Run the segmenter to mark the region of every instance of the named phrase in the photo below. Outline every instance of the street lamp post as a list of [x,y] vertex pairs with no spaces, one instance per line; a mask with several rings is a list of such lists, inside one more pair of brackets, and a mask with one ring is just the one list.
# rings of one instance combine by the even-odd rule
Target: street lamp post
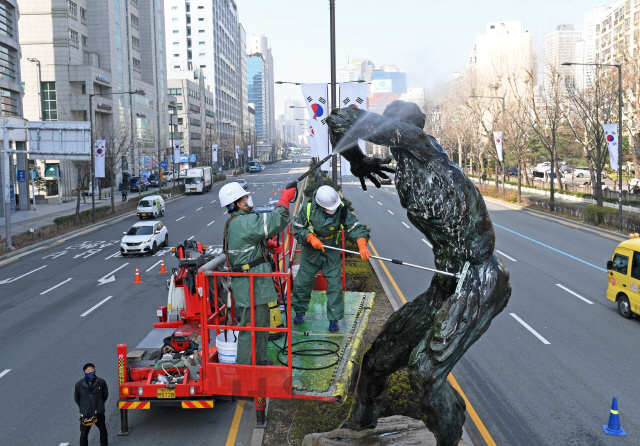
[[134,94],[145,95],[145,91],[138,89],[134,91],[111,93],[97,93],[89,94],[89,111],[91,134],[91,164],[90,168],[92,207],[92,222],[95,223],[95,156],[93,120],[93,113],[92,100],[93,96],[108,96],[130,94]]
[[[499,96],[479,96],[473,95],[468,98],[479,98],[502,99],[502,122],[503,132],[505,132],[505,96],[497,97]],[[503,148],[502,152],[503,156],[502,163],[502,197],[505,201],[505,173],[504,171],[505,165],[504,161],[506,157],[506,151],[503,144]],[[503,137],[503,141],[504,143],[504,135]],[[553,166],[552,171],[553,173]]]
[[41,91],[41,65],[39,60],[35,58],[28,58],[29,61],[36,63],[36,64],[38,71],[38,77],[37,81],[38,89],[38,97],[39,117],[40,121],[42,121],[42,112]]
[[[331,63],[331,108],[336,107],[337,103],[336,78],[336,63],[335,20],[335,0],[330,0],[330,41]],[[337,154],[332,155],[332,177],[333,187],[336,191],[338,187],[337,176],[338,172],[337,167]]]
[[618,139],[617,143],[618,151],[618,165],[619,187],[619,227],[618,232],[622,233],[622,222],[623,218],[622,201],[622,131],[623,133],[622,124],[622,77],[621,64],[583,63],[565,62],[560,65],[567,66],[575,65],[592,66],[612,66],[617,68],[618,72]]

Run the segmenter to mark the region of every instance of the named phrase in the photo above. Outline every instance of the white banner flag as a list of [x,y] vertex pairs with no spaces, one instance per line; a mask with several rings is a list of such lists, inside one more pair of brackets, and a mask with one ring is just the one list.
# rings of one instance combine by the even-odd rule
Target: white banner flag
[[248,154],[248,158],[251,159],[251,147],[252,149],[251,145],[249,145],[247,146]]
[[94,146],[95,166],[94,164],[96,178],[105,178],[105,158],[106,144],[106,140],[97,140],[94,142]]
[[[363,110],[367,110],[367,83],[340,83],[340,107],[352,107],[359,108]],[[350,164],[343,156],[341,159],[341,175],[351,175]],[[358,140],[358,145],[364,152],[365,144],[363,140]]]
[[174,140],[173,143],[174,151],[173,160],[174,164],[178,164],[180,163],[181,153],[181,141],[179,140]]
[[[313,124],[310,133],[313,132],[313,139],[315,142],[316,151],[315,156],[312,143],[311,155],[320,158],[326,157],[331,151],[329,140],[329,131],[326,119],[329,115],[328,92],[328,85],[325,83],[315,83],[313,84],[301,84],[302,93],[311,119],[308,121]],[[321,170],[329,170],[331,165],[327,162],[321,166]]]
[[212,159],[213,163],[217,163],[218,159],[218,155],[217,150],[218,152],[218,146],[217,144],[213,144],[212,147]]
[[503,149],[502,132],[493,132],[494,134],[494,141],[495,145],[498,155],[498,157],[501,163],[503,160]]
[[610,168],[618,170],[618,156],[619,152],[618,139],[618,124],[604,124],[603,127],[608,147],[610,159]]
[[235,146],[235,159],[238,160],[239,158],[239,156],[240,146]]

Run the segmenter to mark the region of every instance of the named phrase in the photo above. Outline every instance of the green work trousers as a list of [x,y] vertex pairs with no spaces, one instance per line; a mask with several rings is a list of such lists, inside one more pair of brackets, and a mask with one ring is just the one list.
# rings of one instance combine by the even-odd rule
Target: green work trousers
[[[251,339],[251,331],[239,331],[236,364],[252,364]],[[255,332],[256,365],[267,365],[267,351],[269,332],[265,331],[263,332]],[[270,327],[269,307],[268,304],[264,304],[255,306],[255,327]],[[240,317],[240,326],[246,326],[247,323],[251,324],[251,312],[249,307],[240,307],[236,306],[236,315]]]
[[340,321],[344,316],[344,299],[343,286],[341,278],[341,256],[339,252],[335,251],[330,251],[316,255],[304,255],[308,249],[314,249],[304,246],[302,250],[300,264],[294,283],[292,301],[292,305],[296,314],[305,314],[308,309],[314,284],[316,272],[322,271],[323,276],[327,282],[327,316],[330,321]]

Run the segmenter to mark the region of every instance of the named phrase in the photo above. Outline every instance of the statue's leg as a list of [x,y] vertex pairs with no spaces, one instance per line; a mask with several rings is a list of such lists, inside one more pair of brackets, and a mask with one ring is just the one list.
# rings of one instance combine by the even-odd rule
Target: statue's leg
[[427,291],[397,310],[387,321],[369,349],[364,356],[357,391],[356,405],[350,428],[356,430],[376,427],[380,411],[380,405],[386,394],[389,376],[399,369],[407,365],[411,352],[425,336],[429,329],[437,311],[437,306],[443,302],[433,298],[432,291],[435,287],[430,287]]
[[421,388],[423,392],[422,411],[427,417],[427,426],[436,436],[439,446],[457,446],[462,433],[465,405],[463,400],[445,379],[466,350],[488,329],[492,320],[506,305],[510,296],[509,274],[497,258],[493,256],[481,265],[471,266],[463,287],[459,295],[451,295],[439,310],[433,322],[433,327],[412,353],[409,364],[412,388],[417,389]]

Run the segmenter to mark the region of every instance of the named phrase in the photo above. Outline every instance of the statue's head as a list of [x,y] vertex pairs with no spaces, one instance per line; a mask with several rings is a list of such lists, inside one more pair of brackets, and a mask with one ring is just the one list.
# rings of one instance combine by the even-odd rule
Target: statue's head
[[382,115],[393,120],[408,123],[414,125],[422,130],[425,125],[426,116],[416,104],[414,103],[397,100],[389,104],[384,111]]
[[332,110],[329,117],[327,118],[328,124],[332,131],[332,133],[340,134],[344,135],[353,125],[362,113],[362,111],[356,107],[346,107]]

